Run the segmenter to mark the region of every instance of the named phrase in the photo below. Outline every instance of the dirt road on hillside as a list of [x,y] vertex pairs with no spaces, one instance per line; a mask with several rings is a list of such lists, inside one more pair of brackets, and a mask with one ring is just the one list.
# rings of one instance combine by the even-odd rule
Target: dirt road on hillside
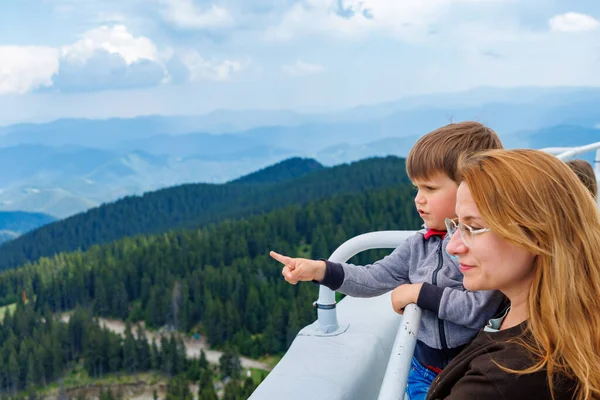
[[[189,358],[199,358],[202,350],[204,350],[207,360],[211,363],[218,364],[220,356],[224,353],[210,349],[204,337],[196,339],[184,337],[184,343],[186,347],[186,353]],[[125,331],[125,323],[120,320],[116,320],[101,318],[97,318],[101,326],[104,326],[111,331],[123,336]],[[256,368],[270,371],[271,367],[264,363],[251,359],[240,357],[241,364],[245,368]],[[160,345],[161,334],[149,330],[145,332],[149,342],[156,340],[157,345]],[[69,321],[71,312],[61,314],[61,320],[65,322]],[[132,325],[132,329],[134,334],[136,333],[136,325]],[[164,335],[170,336],[169,333]]]

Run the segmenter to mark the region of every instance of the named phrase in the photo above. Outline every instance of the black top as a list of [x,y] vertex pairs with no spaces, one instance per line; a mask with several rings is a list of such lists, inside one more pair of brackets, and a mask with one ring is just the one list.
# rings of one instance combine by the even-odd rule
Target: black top
[[[521,370],[534,364],[532,356],[520,343],[510,340],[518,337],[523,333],[526,326],[526,322],[517,326],[497,332],[487,332],[482,330],[469,345],[455,358],[449,364],[434,381],[428,393],[427,400],[447,399],[466,400],[482,399],[487,400],[497,399],[516,400],[551,399],[547,378],[546,370],[524,375],[505,372],[494,361],[505,367],[516,370]],[[554,388],[554,400],[561,400],[572,399],[575,393],[575,383],[565,378],[555,379]]]

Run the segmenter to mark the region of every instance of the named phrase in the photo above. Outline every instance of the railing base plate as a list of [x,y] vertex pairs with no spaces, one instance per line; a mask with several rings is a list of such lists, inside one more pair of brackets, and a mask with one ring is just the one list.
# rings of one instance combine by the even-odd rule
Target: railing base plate
[[320,328],[318,321],[311,324],[300,330],[297,336],[323,336],[321,337],[336,336],[345,332],[348,328],[350,324],[340,324],[338,328],[334,331],[325,333]]

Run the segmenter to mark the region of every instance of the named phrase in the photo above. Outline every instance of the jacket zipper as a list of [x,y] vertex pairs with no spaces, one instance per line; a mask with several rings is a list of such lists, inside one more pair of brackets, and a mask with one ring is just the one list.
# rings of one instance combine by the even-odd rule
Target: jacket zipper
[[[441,240],[440,245],[438,249],[438,265],[433,274],[432,279],[432,284],[437,286],[437,276],[443,265],[443,257],[442,252],[443,244],[443,240]],[[444,321],[438,318],[438,327],[442,349],[447,349],[447,344],[445,336]]]

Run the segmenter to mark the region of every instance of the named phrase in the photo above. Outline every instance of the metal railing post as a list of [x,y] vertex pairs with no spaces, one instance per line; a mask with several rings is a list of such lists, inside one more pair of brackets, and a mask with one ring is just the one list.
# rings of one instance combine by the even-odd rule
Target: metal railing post
[[317,317],[321,333],[326,334],[335,334],[339,329],[339,324],[337,318],[336,304],[335,297],[335,292],[324,286],[319,286],[319,295],[318,300],[313,304],[317,309]]
[[[417,231],[379,231],[359,235],[348,240],[338,247],[328,259],[333,262],[345,262],[360,252],[372,249],[389,248],[395,248],[401,244],[404,240],[415,233]],[[335,296],[335,292],[324,286],[320,286],[319,291],[319,296],[314,305],[317,309],[319,331],[313,334],[326,336],[339,334],[345,330],[348,326],[342,326],[338,323]]]
[[395,340],[378,397],[378,400],[403,400],[404,396],[413,355],[416,344],[421,318],[421,309],[414,304],[409,304],[405,309],[402,323],[398,329]]

